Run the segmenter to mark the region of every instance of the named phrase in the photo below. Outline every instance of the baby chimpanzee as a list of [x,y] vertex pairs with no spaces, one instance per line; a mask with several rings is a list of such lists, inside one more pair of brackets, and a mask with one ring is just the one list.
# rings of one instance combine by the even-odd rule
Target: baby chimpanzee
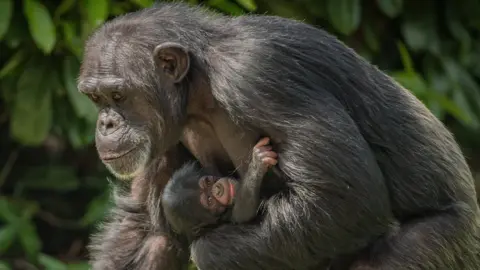
[[262,138],[253,148],[252,158],[249,164],[247,172],[240,182],[233,178],[208,175],[196,163],[188,163],[175,172],[166,186],[162,195],[162,203],[166,218],[170,225],[177,233],[192,237],[196,236],[210,225],[214,225],[223,221],[239,223],[248,221],[256,215],[260,202],[259,192],[263,178],[269,168],[277,164],[277,155],[269,144],[269,138]]

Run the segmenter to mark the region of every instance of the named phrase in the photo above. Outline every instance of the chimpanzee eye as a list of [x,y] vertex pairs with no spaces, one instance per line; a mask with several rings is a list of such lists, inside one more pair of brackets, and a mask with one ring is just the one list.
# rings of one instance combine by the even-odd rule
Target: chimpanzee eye
[[115,101],[119,101],[122,100],[123,96],[119,93],[118,92],[114,92],[112,95],[112,99]]

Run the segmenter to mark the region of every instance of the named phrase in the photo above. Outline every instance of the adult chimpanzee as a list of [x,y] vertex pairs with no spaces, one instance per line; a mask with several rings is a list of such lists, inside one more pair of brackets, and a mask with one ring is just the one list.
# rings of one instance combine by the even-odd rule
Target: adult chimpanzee
[[181,4],[165,4],[117,18],[98,29],[87,42],[78,87],[95,102],[99,109],[96,143],[101,160],[119,178],[133,178],[131,196],[119,196],[112,217],[100,235],[94,238],[91,251],[94,269],[183,269],[188,259],[188,240],[172,232],[164,218],[160,201],[161,190],[174,171],[194,156],[208,173],[226,175],[235,169],[241,177],[245,174],[249,151],[261,136],[270,137],[274,148],[281,158],[277,165],[283,176],[266,175],[262,189],[262,212],[259,219],[245,224],[224,224],[193,241],[190,249],[194,260],[202,270],[309,269],[321,269],[331,261],[338,262],[344,256],[352,259],[352,269],[478,269],[478,246],[479,212],[471,174],[459,147],[450,133],[413,95],[326,32],[300,22],[271,16],[243,16],[234,18],[218,15]]
[[220,177],[206,174],[195,162],[187,163],[174,173],[171,180],[167,183],[162,195],[162,203],[166,219],[175,231],[192,239],[199,236],[202,232],[221,222],[230,222],[241,223],[246,222],[254,218],[260,204],[260,191],[262,181],[269,168],[277,163],[277,155],[268,144],[269,138],[262,138],[254,147],[245,177],[238,183],[236,179],[229,177]]

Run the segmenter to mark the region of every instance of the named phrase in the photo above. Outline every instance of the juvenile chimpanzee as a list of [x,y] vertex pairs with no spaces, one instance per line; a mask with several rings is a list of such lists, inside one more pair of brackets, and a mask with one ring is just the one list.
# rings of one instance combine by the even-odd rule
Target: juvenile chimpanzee
[[268,144],[269,138],[263,138],[253,147],[252,157],[245,175],[239,184],[236,178],[228,177],[220,177],[206,174],[196,163],[191,162],[187,163],[175,172],[163,191],[162,200],[165,217],[176,232],[187,236],[191,239],[201,234],[202,230],[223,222],[243,223],[248,221],[254,217],[260,204],[260,189],[263,179],[269,168],[277,163],[277,155]]
[[[78,86],[99,108],[96,136],[96,145],[100,158],[113,173],[121,178],[133,179],[131,196],[118,196],[111,218],[98,236],[92,239],[91,253],[93,269],[184,269],[190,255],[201,270],[324,269],[330,260],[339,261],[345,256],[353,259],[350,269],[479,269],[479,212],[472,175],[452,134],[411,93],[325,31],[298,21],[276,17],[255,15],[234,17],[223,16],[182,4],[164,4],[117,18],[101,27],[90,37],[86,45]],[[262,210],[252,222],[240,224],[221,224],[190,242],[170,230],[161,206],[161,191],[176,169],[195,158],[209,175],[229,175],[234,171],[243,179],[247,170],[251,149],[260,137],[269,137],[279,156],[278,165],[280,176],[267,174],[261,189]]]

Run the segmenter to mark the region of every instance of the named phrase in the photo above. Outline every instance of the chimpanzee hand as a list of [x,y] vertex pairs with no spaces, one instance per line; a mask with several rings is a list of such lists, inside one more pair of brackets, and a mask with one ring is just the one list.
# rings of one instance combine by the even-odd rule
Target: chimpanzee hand
[[256,167],[258,174],[263,174],[260,180],[261,181],[264,175],[268,170],[271,167],[276,165],[278,161],[277,158],[278,156],[276,152],[272,151],[272,146],[269,145],[270,139],[266,137],[260,140],[253,148],[252,159],[250,166]]
[[263,138],[253,147],[252,159],[250,163],[246,174],[244,178],[241,182],[236,194],[231,219],[233,223],[243,223],[249,221],[256,215],[260,201],[260,190],[262,181],[269,168],[276,165],[278,161],[276,152],[272,151],[272,148],[269,144],[270,138]]

